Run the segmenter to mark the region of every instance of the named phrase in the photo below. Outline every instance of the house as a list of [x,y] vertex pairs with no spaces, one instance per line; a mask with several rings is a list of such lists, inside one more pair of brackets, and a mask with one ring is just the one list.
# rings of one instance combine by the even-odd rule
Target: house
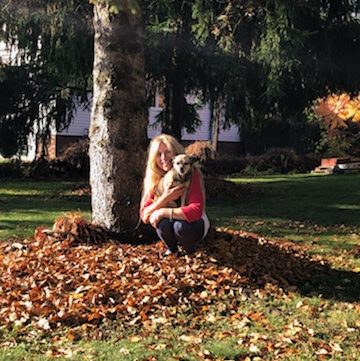
[[0,65],[3,64],[10,64],[12,59],[12,54],[11,50],[7,45],[5,42],[0,41]]
[[[51,134],[49,143],[47,148],[48,156],[51,160],[58,156],[72,143],[76,141],[87,137],[90,123],[91,111],[91,105],[85,107],[79,103],[76,109],[74,118],[68,127],[61,131],[57,131],[55,127],[51,127]],[[211,112],[209,104],[203,104],[198,111],[198,115],[202,125],[193,133],[183,132],[182,139],[183,144],[186,145],[194,141],[199,140],[206,141],[212,139],[212,131]],[[238,126],[232,125],[228,130],[220,129],[218,141],[218,151],[221,153],[237,153],[240,139]],[[154,104],[149,109],[148,116],[149,114],[148,138],[151,139],[155,136],[161,133],[160,127],[154,125],[156,116],[162,110],[161,97],[158,95],[154,97]],[[17,50],[16,46],[12,48],[7,47],[5,43],[0,41],[0,64],[16,64],[17,60]],[[22,155],[22,160],[31,161],[35,159],[38,153],[36,131],[28,137],[28,142],[27,153]],[[187,103],[195,103],[197,100],[196,95],[187,95]]]
[[[79,104],[76,109],[74,118],[68,127],[61,131],[57,131],[53,126],[51,130],[51,135],[48,147],[48,157],[52,159],[60,155],[68,146],[74,142],[87,137],[90,124],[91,110],[91,106],[84,107]],[[211,117],[210,104],[204,104],[198,111],[198,116],[202,123],[195,133],[189,133],[183,130],[182,143],[185,145],[197,140],[205,141],[210,140],[212,136]],[[233,125],[228,129],[220,129],[219,134],[218,151],[221,153],[237,153],[240,137],[238,127]],[[149,107],[149,124],[147,132],[149,140],[161,133],[160,127],[155,125],[157,115],[162,109],[159,103],[158,97],[156,97],[154,106]],[[22,159],[30,161],[35,160],[36,154],[36,141],[34,136],[29,138],[28,147],[28,152]],[[196,97],[190,94],[187,98],[187,102],[194,102]]]

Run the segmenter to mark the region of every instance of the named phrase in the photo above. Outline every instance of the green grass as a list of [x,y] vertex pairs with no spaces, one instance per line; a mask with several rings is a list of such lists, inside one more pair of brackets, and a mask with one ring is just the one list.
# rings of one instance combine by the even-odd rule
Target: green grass
[[81,211],[85,217],[90,217],[90,202],[89,197],[83,196],[83,197],[71,195],[71,190],[85,185],[77,182],[43,182],[13,181],[11,182],[2,182],[0,185],[0,239],[17,238],[24,238],[32,235],[36,227],[40,225],[51,226],[56,218],[70,211]]
[[209,213],[211,219],[215,224],[262,234],[269,237],[282,238],[313,246],[318,254],[337,255],[337,265],[342,265],[341,253],[351,249],[360,242],[360,174],[328,176],[302,174],[298,175],[270,176],[255,178],[240,178],[232,179],[235,183],[256,185],[262,191],[255,194],[246,194],[238,201],[225,201],[216,203],[210,202]]
[[[354,302],[318,295],[305,295],[299,292],[258,294],[238,296],[239,307],[231,319],[222,311],[229,305],[222,303],[209,305],[206,319],[198,319],[192,315],[191,310],[177,315],[174,323],[159,324],[155,329],[145,331],[136,327],[124,331],[119,320],[99,325],[93,339],[69,336],[69,329],[62,329],[44,337],[36,334],[35,330],[25,333],[19,329],[8,330],[0,326],[0,361],[11,361],[50,360],[55,356],[60,360],[235,360],[300,360],[358,360],[360,322],[359,318],[360,300],[359,289],[354,289]],[[334,275],[337,271],[360,276],[360,259],[353,256],[350,251],[360,243],[360,174],[330,176],[296,175],[232,179],[238,183],[252,183],[262,191],[244,195],[238,201],[222,200],[208,202],[208,212],[213,225],[259,233],[264,236],[290,240],[306,246],[308,253],[322,256],[331,264]],[[80,210],[90,218],[90,201],[88,196],[73,196],[70,190],[85,185],[74,182],[20,182],[3,182],[0,186],[0,239],[28,237],[33,234],[35,227],[42,224],[50,227],[55,218],[69,211]],[[229,303],[233,302],[233,298],[229,296]],[[251,318],[251,314],[262,316]]]
[[[245,194],[243,198],[238,204],[230,203],[222,205],[226,213],[226,218],[230,215],[236,217],[240,216],[244,220],[272,222],[308,222],[322,226],[331,226],[343,224],[348,227],[357,227],[360,211],[360,190],[358,185],[360,181],[360,175],[326,176],[300,175],[287,176],[272,176],[252,179],[248,178],[231,179],[236,183],[254,183],[265,192],[256,196]],[[276,227],[269,227],[270,231],[276,231],[281,235],[280,228],[276,230]],[[222,216],[221,223],[231,221]],[[262,227],[258,229],[267,230]]]

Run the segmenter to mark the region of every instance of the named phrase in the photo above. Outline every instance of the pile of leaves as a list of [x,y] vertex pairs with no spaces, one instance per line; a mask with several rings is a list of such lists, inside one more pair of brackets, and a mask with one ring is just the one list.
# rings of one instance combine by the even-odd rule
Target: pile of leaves
[[69,246],[74,243],[102,244],[108,240],[108,234],[104,229],[89,222],[82,218],[81,213],[69,213],[66,217],[62,217],[56,220],[51,231],[39,226],[35,232],[35,239],[51,237],[53,239],[61,240],[64,246]]
[[70,215],[55,222],[53,230],[37,229],[33,238],[20,242],[0,245],[0,323],[9,326],[24,327],[28,325],[44,330],[48,330],[67,325],[95,324],[106,319],[120,318],[123,325],[150,324],[164,317],[168,318],[185,308],[198,315],[206,312],[207,307],[231,296],[231,307],[237,309],[240,296],[245,290],[275,288],[286,290],[296,290],[299,285],[314,277],[314,273],[326,266],[318,260],[310,259],[301,248],[289,243],[281,243],[248,233],[223,229],[214,230],[199,246],[199,250],[193,256],[163,257],[164,246],[161,242],[137,246],[117,243],[104,239],[100,243],[101,231],[76,215]]
[[213,146],[210,141],[195,141],[186,147],[185,151],[187,155],[198,157],[199,161],[199,162],[202,166],[208,161],[211,159],[215,159],[216,155],[216,152]]

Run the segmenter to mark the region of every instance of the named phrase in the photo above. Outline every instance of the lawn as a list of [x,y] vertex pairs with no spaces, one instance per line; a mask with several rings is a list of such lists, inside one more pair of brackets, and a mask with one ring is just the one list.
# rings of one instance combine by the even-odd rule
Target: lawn
[[56,218],[73,211],[81,211],[86,217],[90,218],[90,201],[88,196],[80,196],[81,192],[71,192],[74,190],[80,190],[87,185],[80,182],[66,182],[58,181],[48,182],[38,181],[34,182],[22,181],[7,181],[0,183],[0,239],[19,238],[27,237],[33,235],[35,228],[40,225],[51,226]]
[[[346,255],[347,251],[360,244],[360,174],[332,176],[302,174],[300,175],[272,176],[253,178],[242,178],[232,179],[235,183],[256,185],[260,192],[243,196],[235,205],[233,201],[221,202],[220,204],[212,203],[209,212],[213,221],[218,225],[255,232],[268,236],[286,239],[313,246],[311,252],[327,255],[338,267],[343,264],[342,256],[345,255],[347,266],[352,262]],[[360,264],[355,260],[353,266]]]
[[[241,194],[238,200],[224,199],[208,200],[208,212],[213,224],[217,227],[217,236],[203,244],[195,258],[163,259],[157,255],[160,244],[121,248],[115,245],[94,246],[76,246],[61,252],[64,270],[68,265],[68,284],[89,275],[83,270],[88,267],[96,268],[103,277],[92,283],[100,288],[126,267],[133,271],[120,278],[127,300],[136,299],[136,288],[160,292],[150,303],[148,295],[142,297],[143,309],[149,304],[160,309],[151,310],[141,319],[136,312],[137,304],[131,306],[128,313],[120,311],[116,317],[100,317],[98,322],[65,322],[51,328],[38,329],[35,324],[27,323],[10,326],[6,321],[0,328],[0,360],[47,360],[53,358],[77,360],[350,360],[358,360],[360,320],[360,261],[359,257],[360,175],[317,176],[307,175],[291,175],[232,179],[236,183],[253,185],[258,191]],[[0,187],[0,239],[18,239],[31,236],[36,226],[41,224],[50,227],[54,220],[68,211],[80,210],[89,219],[90,199],[80,191],[85,185],[74,182],[3,182]],[[25,252],[7,253],[2,250],[0,261],[5,262],[18,254],[18,264],[24,264]],[[87,293],[78,287],[76,292],[71,288],[71,308]],[[57,302],[65,302],[68,291],[65,287]],[[42,287],[47,293],[51,289],[46,278]],[[4,266],[3,270],[19,273],[19,267],[13,266],[14,270]],[[31,264],[38,262],[36,252],[31,257]],[[19,281],[18,293],[25,286]],[[46,265],[47,260],[42,253],[42,264]],[[153,277],[169,284],[156,283]],[[94,312],[89,309],[83,309],[84,314]],[[175,295],[178,302],[171,301]]]

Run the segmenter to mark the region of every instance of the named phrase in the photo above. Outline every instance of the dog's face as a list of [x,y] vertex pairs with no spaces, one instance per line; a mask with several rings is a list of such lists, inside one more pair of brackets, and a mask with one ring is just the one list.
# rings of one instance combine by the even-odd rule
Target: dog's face
[[192,167],[193,161],[191,157],[185,154],[181,154],[176,156],[173,158],[173,167],[176,172],[177,173],[182,176],[189,173],[190,172]]

